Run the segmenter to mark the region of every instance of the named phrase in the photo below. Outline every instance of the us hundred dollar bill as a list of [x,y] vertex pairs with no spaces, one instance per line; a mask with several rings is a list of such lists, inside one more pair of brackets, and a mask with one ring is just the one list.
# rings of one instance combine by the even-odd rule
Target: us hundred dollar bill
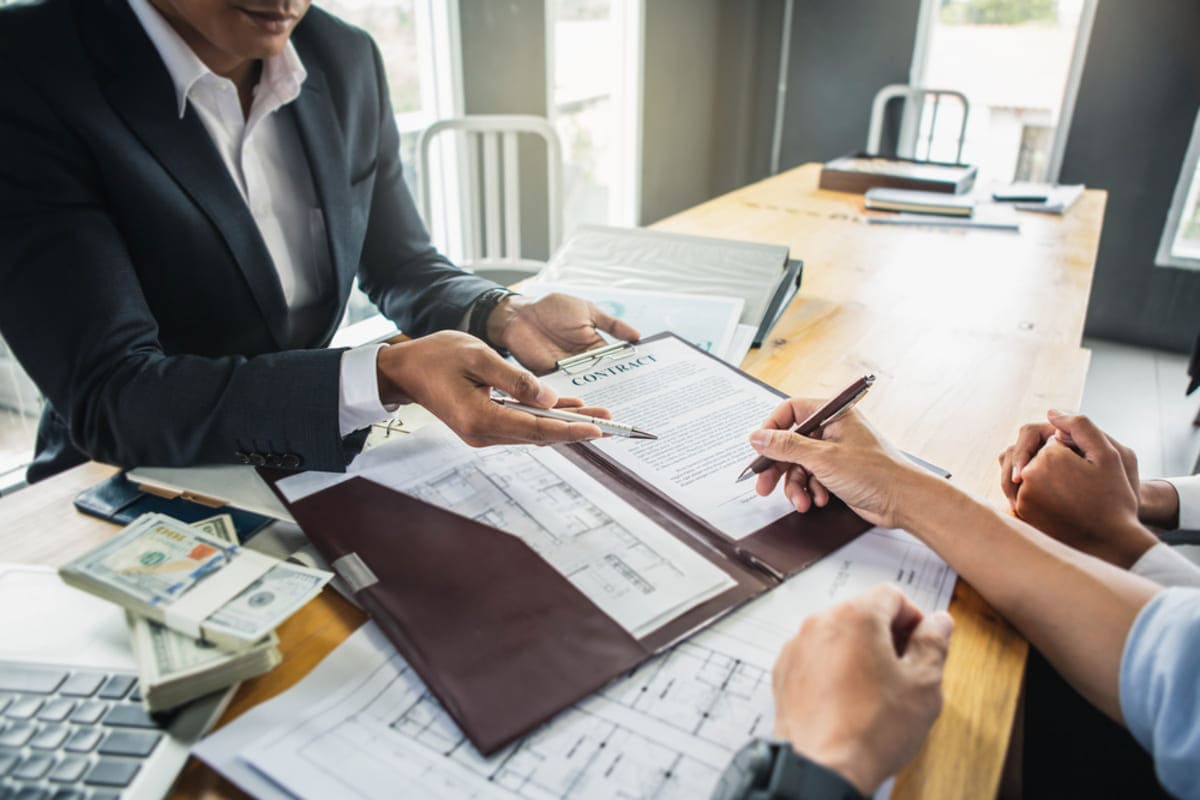
[[[127,618],[133,650],[137,661],[143,704],[150,711],[166,710],[273,669],[282,659],[275,634],[271,633],[247,649],[234,653],[228,653],[201,639],[194,639],[127,611]],[[231,516],[225,514],[192,523],[192,527],[232,544],[238,541]]]
[[[203,530],[157,513],[144,515],[101,546],[65,565],[59,572],[65,582],[113,602],[152,621],[174,626],[171,610],[201,582],[220,579],[222,569],[242,558],[249,564],[269,560],[260,567],[267,570],[249,585],[229,585],[230,598],[198,624],[202,637],[228,651],[242,650],[255,645],[316,594],[333,575],[325,571],[279,562],[261,554],[240,550],[234,545],[232,523],[227,520],[208,520]],[[185,617],[177,625],[187,631]]]

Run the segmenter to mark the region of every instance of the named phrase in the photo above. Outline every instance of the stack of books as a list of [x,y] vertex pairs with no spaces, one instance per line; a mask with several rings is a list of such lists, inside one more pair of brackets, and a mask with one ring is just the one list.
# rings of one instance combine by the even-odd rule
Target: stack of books
[[978,169],[971,165],[920,161],[881,157],[862,154],[839,158],[824,164],[819,181],[819,189],[863,193],[872,188],[881,187],[959,194],[967,193],[973,187]]
[[943,193],[883,188],[872,188],[865,193],[864,204],[866,209],[890,212],[866,217],[868,224],[909,225],[985,228],[1016,231],[1020,229],[1015,210],[1011,207],[994,203],[978,205],[973,197],[948,195]]
[[961,217],[971,217],[975,207],[975,200],[969,196],[948,195],[944,193],[899,189],[881,188],[872,188],[865,193],[865,205],[866,209],[902,212],[910,212]]

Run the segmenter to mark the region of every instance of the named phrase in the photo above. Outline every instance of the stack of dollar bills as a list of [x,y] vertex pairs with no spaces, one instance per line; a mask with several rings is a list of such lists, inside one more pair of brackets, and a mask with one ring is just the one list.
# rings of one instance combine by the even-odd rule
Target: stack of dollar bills
[[151,712],[168,709],[270,670],[282,660],[274,629],[317,594],[332,575],[328,572],[273,559],[261,575],[217,601],[221,604],[199,623],[200,638],[196,638],[187,619],[172,613],[171,608],[202,587],[213,589],[214,577],[240,557],[261,560],[268,557],[240,549],[231,519],[227,514],[190,524],[159,514],[148,514],[138,518],[109,541],[59,569],[64,582],[125,607],[131,639],[138,664],[143,703]]

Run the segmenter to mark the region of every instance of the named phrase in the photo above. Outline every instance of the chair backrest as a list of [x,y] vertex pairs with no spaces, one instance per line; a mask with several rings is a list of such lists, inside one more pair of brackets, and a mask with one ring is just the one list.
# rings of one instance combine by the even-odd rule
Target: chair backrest
[[523,258],[521,246],[520,173],[518,140],[521,133],[539,136],[545,142],[546,158],[548,219],[547,224],[549,249],[552,253],[561,242],[561,146],[555,128],[544,118],[526,115],[473,115],[437,121],[420,133],[417,145],[419,196],[422,214],[428,224],[432,224],[432,144],[443,133],[457,132],[465,135],[469,213],[463,233],[461,266],[504,283],[534,274],[543,263]]
[[[930,88],[899,84],[884,86],[876,95],[873,102],[867,144],[867,153],[879,155],[888,105],[894,99],[902,99],[905,105],[904,119],[896,155],[907,158],[915,158],[917,135],[906,135],[911,128],[918,132],[922,129],[921,118],[927,97],[933,99],[927,139],[927,155],[932,152],[933,138],[937,128],[937,118],[941,101],[947,97],[962,105],[961,125],[958,132],[955,162],[961,162],[969,111],[969,102],[963,93],[955,90]],[[908,146],[908,142],[912,142],[912,150]]]

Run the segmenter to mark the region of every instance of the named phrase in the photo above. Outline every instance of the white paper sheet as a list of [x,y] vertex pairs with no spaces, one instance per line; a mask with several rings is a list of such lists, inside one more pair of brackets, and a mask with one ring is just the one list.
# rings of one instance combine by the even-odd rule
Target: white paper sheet
[[[402,445],[375,448],[356,460],[356,475],[519,537],[602,610],[637,637],[644,636],[685,611],[735,585],[732,578],[636,510],[552,449],[527,446],[468,447],[444,425],[431,424],[410,435]],[[293,476],[280,484],[288,483],[306,476]]]
[[727,367],[672,337],[638,345],[634,353],[599,362],[588,370],[571,375],[558,372],[543,379],[563,395],[576,395],[592,405],[608,408],[615,419],[658,435],[658,440],[602,439],[593,444],[609,457],[733,539],[740,539],[793,511],[782,492],[763,499],[755,494],[753,482],[736,483],[737,476],[757,455],[748,442],[750,432],[758,428],[782,400],[772,391],[731,371]]
[[536,298],[555,291],[589,300],[611,315],[633,325],[644,337],[667,329],[705,351],[723,359],[729,356],[738,321],[743,312],[745,301],[741,298],[624,289],[611,286],[590,286],[538,282],[522,286],[522,293]]
[[392,798],[402,787],[405,795],[432,798],[707,798],[732,753],[750,738],[771,733],[773,722],[770,670],[778,650],[806,616],[879,583],[897,582],[926,613],[947,607],[956,576],[934,553],[904,532],[874,529],[758,600],[622,678],[493,757],[481,758],[373,624],[364,626],[293,688],[247,713],[201,743],[194,753],[256,796]]

